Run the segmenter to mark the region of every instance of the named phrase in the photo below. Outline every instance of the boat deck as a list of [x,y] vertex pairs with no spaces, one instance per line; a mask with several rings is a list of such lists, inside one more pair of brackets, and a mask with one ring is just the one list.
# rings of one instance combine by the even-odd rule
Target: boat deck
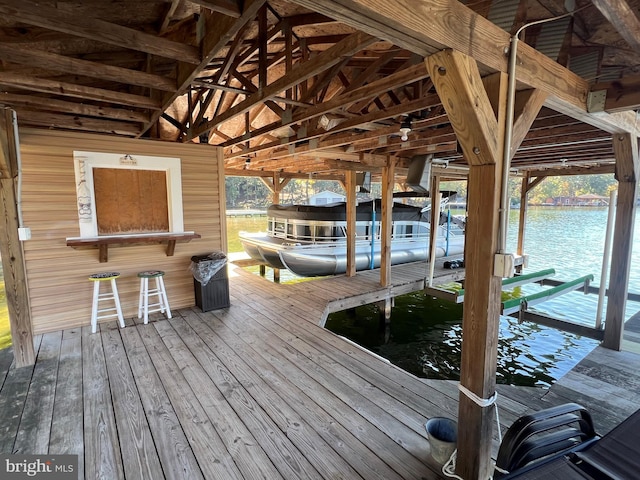
[[[129,318],[125,329],[104,323],[96,335],[88,327],[38,335],[36,366],[13,369],[11,348],[0,352],[0,453],[79,454],[80,478],[291,479],[311,478],[418,479],[440,478],[431,459],[423,425],[427,418],[438,415],[457,417],[457,390],[454,382],[418,379],[317,325],[329,301],[347,302],[346,297],[372,285],[368,275],[358,274],[356,278],[339,277],[294,285],[278,285],[235,267],[230,267],[231,308],[204,313],[195,308],[178,311],[171,320],[156,318],[150,325],[137,325]],[[640,391],[637,355],[597,349],[574,370],[580,376],[546,390],[536,388],[499,386],[500,419],[504,429],[523,413],[566,401],[586,399],[603,434],[629,415]],[[394,278],[400,279],[402,269],[393,268]]]

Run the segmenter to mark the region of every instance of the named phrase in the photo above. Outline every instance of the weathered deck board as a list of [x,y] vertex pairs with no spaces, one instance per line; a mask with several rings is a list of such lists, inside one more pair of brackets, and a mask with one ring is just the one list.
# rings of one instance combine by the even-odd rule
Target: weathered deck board
[[[284,340],[265,328],[260,328],[256,322],[248,328],[244,318],[235,318],[227,313],[224,317],[224,324],[237,333],[244,331],[243,338],[249,345],[254,345],[270,363],[279,365],[294,384],[310,398],[319,396],[324,399],[318,406],[325,409],[348,430],[361,440],[365,437],[367,446],[382,460],[405,478],[409,476],[419,476],[424,469],[424,465],[407,452],[416,452],[426,461],[426,450],[425,439],[405,428],[398,435],[403,441],[404,448],[389,442],[384,433],[395,440],[396,431],[401,429],[402,425],[388,412],[377,406],[359,391],[346,384],[343,377],[325,369],[328,362],[320,355],[316,355],[313,360],[309,358],[300,351],[289,347],[295,347],[294,343]],[[390,474],[380,470],[375,464],[377,458],[366,460],[383,478],[393,478]],[[358,428],[359,421],[352,417],[357,414],[365,418],[373,425]],[[374,396],[376,392],[371,391],[369,395]],[[264,338],[268,347],[264,348]],[[286,337],[291,334],[281,333]],[[347,404],[352,408],[344,408]]]
[[1,350],[0,351],[0,390],[3,385],[8,373],[14,358],[13,353],[13,348],[10,346]]
[[84,444],[85,478],[124,478],[122,462],[116,428],[110,388],[101,336],[91,334],[91,327],[82,327],[82,345],[83,367],[82,371],[83,383],[84,417]]
[[204,478],[191,448],[169,398],[166,393],[162,382],[139,334],[135,327],[127,327],[120,332],[132,372],[134,376],[149,425],[163,470],[165,478],[175,479],[184,478]]
[[83,411],[82,353],[81,335],[81,329],[64,330],[61,345],[57,380],[48,454],[79,454],[78,465],[78,478],[84,478]]
[[[46,448],[51,453],[78,453],[81,478],[136,479],[140,478],[205,479],[229,478],[298,479],[440,479],[430,455],[423,422],[434,415],[457,416],[459,394],[456,382],[419,379],[318,325],[330,302],[358,303],[416,288],[423,269],[419,264],[392,267],[392,288],[380,288],[376,271],[291,285],[279,285],[238,269],[230,277],[231,308],[205,313],[195,309],[179,310],[168,322],[158,313],[147,326],[128,319],[124,330],[113,323],[101,325],[101,333],[92,335],[87,327],[44,336],[35,368],[1,370],[6,362],[0,354],[0,452]],[[599,432],[604,434],[636,409],[640,388],[639,356],[629,352],[612,352],[598,348],[550,389],[498,385],[501,430],[522,414],[568,401],[578,401],[592,411]],[[498,448],[497,431],[492,442],[494,455]]]
[[343,458],[332,448],[332,437],[325,431],[324,422],[317,425],[312,422],[310,417],[305,416],[304,407],[297,398],[291,398],[290,388],[286,378],[276,375],[269,366],[258,358],[251,358],[241,353],[234,342],[227,342],[196,315],[189,315],[185,318],[189,324],[235,375],[237,379],[269,416],[296,445],[325,478],[355,478],[360,477]]
[[[245,330],[241,337],[214,319],[212,323],[216,332],[223,340],[255,365],[260,365],[263,373],[271,382],[279,386],[279,395],[285,395],[285,401],[302,416],[306,417],[318,432],[351,466],[363,478],[395,479],[400,477],[366,447],[357,436],[363,432],[353,432],[343,426],[349,417],[356,414],[351,407],[343,403],[336,397],[331,395],[310,377],[281,355],[276,353],[270,343],[273,339],[269,337],[259,344],[259,348],[252,342],[253,334]],[[360,430],[369,431],[371,427],[365,422],[360,422],[359,426]],[[322,402],[322,406],[316,402]]]
[[120,449],[126,478],[162,478],[162,470],[150,430],[121,338],[117,330],[104,326],[101,330],[105,354],[110,360],[107,365],[116,422],[118,427],[118,434],[120,441]]
[[[158,322],[154,324],[159,336],[165,344],[187,382],[193,385],[198,385],[196,396],[210,421],[220,435],[225,447],[230,453],[244,478],[282,478],[282,477],[239,417],[226,401],[218,388],[207,376],[206,372],[191,353],[188,346],[184,344],[168,322]],[[213,362],[219,363],[214,355],[209,355]]]
[[[188,380],[193,384],[198,384],[201,402],[209,414],[212,422],[219,424],[218,429],[227,432],[223,439],[235,443],[230,450],[243,458],[236,462],[242,470],[256,468],[250,464],[254,459],[262,464],[271,461],[284,478],[292,479],[307,478],[321,478],[315,469],[280,430],[270,417],[263,412],[258,404],[196,333],[181,319],[174,319],[170,322],[157,322],[155,326]],[[261,469],[268,472],[268,466]],[[258,478],[255,474],[250,478]],[[246,461],[249,465],[243,466]]]
[[[155,328],[147,328],[141,325],[137,329],[154,365],[166,392],[195,456],[199,458],[207,458],[211,461],[205,463],[199,462],[199,466],[205,478],[218,478],[239,479],[243,478],[234,461],[198,400],[201,394],[195,392],[183,376]],[[199,391],[201,385],[197,384],[192,387]]]
[[48,453],[48,448],[54,404],[54,396],[58,371],[58,367],[62,337],[62,331],[44,334],[43,336],[28,394],[26,399],[22,416],[14,447],[14,453],[32,453],[43,454]]
[[[0,391],[0,409],[2,422],[0,422],[0,452],[7,453],[14,453],[14,446],[28,391],[35,365],[20,368],[16,368],[13,364],[7,375]],[[34,349],[38,353],[40,342],[42,337],[40,335],[34,338]]]

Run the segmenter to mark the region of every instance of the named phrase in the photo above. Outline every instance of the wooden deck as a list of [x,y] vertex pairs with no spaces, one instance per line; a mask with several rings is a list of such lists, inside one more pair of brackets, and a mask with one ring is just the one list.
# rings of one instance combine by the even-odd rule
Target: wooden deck
[[[88,328],[67,330],[37,336],[37,365],[20,369],[13,369],[11,349],[0,351],[0,453],[78,453],[80,461],[79,478],[290,479],[315,478],[337,479],[440,479],[431,460],[423,424],[429,417],[440,415],[456,418],[458,393],[454,382],[418,379],[316,325],[332,301],[344,304],[376,297],[374,276],[339,277],[292,285],[277,285],[237,268],[230,268],[231,308],[205,313],[193,308],[176,312],[173,319],[138,326],[130,319],[125,330],[107,323],[93,336]],[[551,390],[501,385],[499,403],[503,430],[523,413],[566,401],[585,400],[586,407],[593,408],[598,427],[604,433],[628,415],[640,393],[638,355],[597,350]],[[405,270],[393,268],[397,291],[412,282]],[[601,351],[606,361],[590,358]]]

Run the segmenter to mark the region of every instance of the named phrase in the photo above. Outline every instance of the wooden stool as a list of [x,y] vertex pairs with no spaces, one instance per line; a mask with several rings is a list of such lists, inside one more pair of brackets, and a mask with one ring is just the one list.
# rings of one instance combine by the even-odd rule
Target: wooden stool
[[[148,314],[159,311],[166,314],[166,318],[172,318],[166,293],[163,278],[165,272],[161,271],[146,271],[138,273],[140,280],[140,290],[139,303],[138,318],[144,318],[144,324],[148,324]],[[149,290],[149,279],[155,278],[157,288]],[[158,298],[158,303],[149,304],[149,295],[156,295]],[[156,308],[150,308],[151,307],[158,307]]]
[[[106,318],[117,317],[122,328],[126,327],[125,326],[116,283],[116,279],[120,276],[120,272],[106,272],[89,275],[89,280],[94,282],[94,286],[91,321],[92,333],[96,333],[97,329],[97,323],[98,319]],[[110,292],[100,293],[100,283],[109,280],[112,288]],[[102,309],[97,308],[100,301],[112,300],[115,306]],[[103,314],[105,312],[113,312],[114,311],[117,313]]]

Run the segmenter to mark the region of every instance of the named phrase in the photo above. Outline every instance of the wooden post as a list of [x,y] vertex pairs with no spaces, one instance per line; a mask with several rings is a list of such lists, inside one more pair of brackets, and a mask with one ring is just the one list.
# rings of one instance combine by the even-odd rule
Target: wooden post
[[272,203],[277,205],[280,201],[280,194],[283,188],[289,183],[291,179],[287,178],[281,180],[279,173],[276,171],[271,179],[263,177],[258,177],[262,182],[269,190],[272,194]]
[[[487,400],[494,395],[501,292],[501,276],[494,275],[494,263],[498,249],[498,228],[505,144],[507,92],[507,75],[499,72],[482,80],[475,60],[459,52],[446,50],[426,58],[426,65],[437,93],[441,100],[470,168],[468,186],[468,217],[465,239],[465,300],[463,312],[463,335],[460,385],[461,389],[458,418],[459,424],[457,473],[467,480],[488,478],[492,472],[491,455],[491,438],[495,406],[484,407],[472,400],[472,396]],[[546,94],[533,90],[516,94],[514,109],[514,120],[509,159],[518,148],[546,98]]]
[[[506,103],[506,75],[500,74],[489,83],[490,95],[485,89],[476,64],[471,58],[455,51],[442,51],[425,59],[428,71],[461,145],[465,158],[470,165],[468,187],[468,217],[465,239],[465,267],[466,271],[465,300],[463,312],[463,336],[460,385],[481,399],[489,399],[495,393],[495,382],[501,287],[501,277],[494,275],[494,257],[498,249],[498,230],[504,138],[504,107]],[[467,480],[488,478],[492,472],[491,455],[491,439],[495,415],[494,406],[482,407],[465,394],[461,394],[458,415],[459,426],[457,464],[456,473]],[[490,103],[489,96],[494,100],[494,106]]]
[[1,110],[0,121],[0,242],[0,253],[2,257],[6,296],[16,367],[33,365],[35,361],[31,314],[23,249],[18,236],[18,210],[15,185],[15,180],[18,175],[18,140],[15,134],[13,111],[5,108]]
[[356,276],[355,248],[356,230],[356,170],[345,171],[346,208],[346,231],[347,237],[346,241],[347,251],[347,259],[346,276],[351,277]]
[[428,277],[428,286],[432,286],[434,273],[437,244],[437,239],[439,228],[441,199],[440,186],[440,178],[438,175],[434,175],[432,179],[431,190],[430,194],[431,202],[430,231]]
[[[517,243],[517,254],[520,256],[524,255],[525,228],[528,209],[528,194],[529,180],[530,176],[529,173],[525,173],[524,177],[522,178],[521,189],[518,232]],[[521,273],[523,268],[522,263],[516,267],[516,272]]]
[[379,311],[379,323],[381,328],[385,328],[388,325],[390,325],[393,303],[393,298],[388,297],[377,303]]
[[604,337],[603,347],[619,351],[621,348],[624,326],[626,300],[627,296],[633,239],[639,162],[638,153],[638,139],[628,134],[613,134],[613,144],[616,161],[616,178],[619,182],[618,197],[612,252]]
[[393,192],[395,181],[395,167],[397,160],[395,157],[388,157],[382,172],[382,208],[381,231],[381,240],[380,286],[385,287],[391,285],[391,246],[392,224]]

